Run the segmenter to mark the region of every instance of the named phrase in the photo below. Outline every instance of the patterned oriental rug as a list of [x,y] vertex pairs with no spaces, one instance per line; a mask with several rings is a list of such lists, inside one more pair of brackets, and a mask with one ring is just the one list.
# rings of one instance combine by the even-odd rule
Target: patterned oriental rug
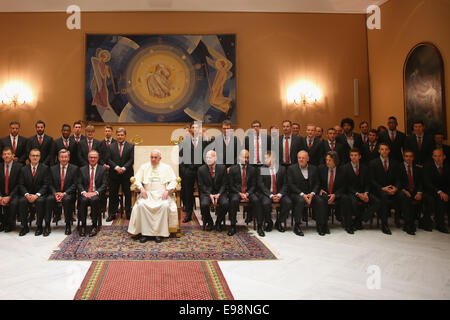
[[231,292],[216,261],[157,261],[147,262],[135,261],[131,262],[113,261],[97,261],[92,263],[81,285],[74,298],[76,300],[234,300]]

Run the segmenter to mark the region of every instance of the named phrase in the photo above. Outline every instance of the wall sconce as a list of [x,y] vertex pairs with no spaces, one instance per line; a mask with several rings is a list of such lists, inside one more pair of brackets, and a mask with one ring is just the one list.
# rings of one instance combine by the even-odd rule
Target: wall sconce
[[16,81],[14,82],[10,82],[4,85],[0,90],[0,100],[1,104],[8,105],[12,107],[16,107],[25,104],[29,104],[33,101],[34,97],[32,91],[28,86],[21,82]]
[[294,85],[288,89],[288,95],[287,93],[288,102],[293,103],[297,105],[301,105],[306,106],[306,105],[315,103],[321,99],[322,95],[321,91],[316,86],[311,83],[306,81],[302,81]]

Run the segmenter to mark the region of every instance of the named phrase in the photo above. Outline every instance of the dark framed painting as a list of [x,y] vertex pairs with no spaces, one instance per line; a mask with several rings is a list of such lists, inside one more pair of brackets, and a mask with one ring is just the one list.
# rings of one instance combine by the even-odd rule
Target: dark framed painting
[[183,123],[195,120],[207,123],[220,123],[227,118],[236,124],[236,36],[232,34],[183,35],[147,34],[130,35],[86,34],[85,43],[85,120],[89,122],[104,123]]
[[404,68],[404,85],[406,132],[411,135],[413,122],[421,119],[424,123],[426,132],[432,134],[442,132],[447,139],[446,116],[444,70],[444,66],[442,57],[437,47],[430,43],[420,43],[411,50],[406,60]]

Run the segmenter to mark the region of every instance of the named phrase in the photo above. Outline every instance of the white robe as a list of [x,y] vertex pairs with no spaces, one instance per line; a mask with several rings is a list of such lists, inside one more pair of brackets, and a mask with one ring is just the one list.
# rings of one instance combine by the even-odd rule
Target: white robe
[[[149,195],[147,199],[142,198],[140,193],[132,210],[131,216],[128,229],[128,232],[134,235],[141,234],[144,236],[156,236],[169,237],[169,214],[177,211],[176,200],[172,194],[175,189],[177,184],[175,174],[172,168],[168,165],[160,162],[159,166],[153,167],[150,162],[142,165],[135,176],[136,179],[135,184],[140,190],[143,186]],[[169,190],[169,196],[167,200],[162,200],[162,195],[165,190]]]

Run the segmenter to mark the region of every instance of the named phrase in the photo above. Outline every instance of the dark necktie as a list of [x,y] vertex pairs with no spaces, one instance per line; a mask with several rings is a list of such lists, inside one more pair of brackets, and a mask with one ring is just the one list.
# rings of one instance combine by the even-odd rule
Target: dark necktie
[[329,181],[329,185],[328,189],[330,195],[331,194],[333,193],[334,179],[334,171],[333,169],[329,169],[331,170],[330,173]]
[[8,185],[9,183],[9,164],[6,164],[5,181],[5,194],[8,195],[9,193]]
[[276,195],[277,193],[276,179],[275,175],[274,168],[271,169],[272,186],[272,193]]
[[391,141],[394,142],[395,138],[394,132],[391,132]]
[[93,192],[93,188],[94,176],[94,167],[91,167],[90,183],[89,184],[89,192]]
[[414,189],[414,185],[412,175],[411,166],[409,165],[407,166],[408,170],[408,179],[409,191],[412,193]]
[[441,165],[439,168],[439,174],[442,175],[443,175],[443,168]]
[[310,138],[308,138],[308,148],[311,149],[312,145],[312,139]]
[[210,174],[212,179],[216,178],[215,177],[213,168],[211,165],[210,170]]
[[65,147],[67,151],[69,149],[68,140],[64,139],[65,143]]
[[246,193],[246,185],[245,181],[246,177],[246,166],[244,165],[242,165],[242,193]]
[[386,173],[388,170],[388,166],[386,158],[384,161],[384,169]]
[[108,148],[110,144],[110,140],[106,140],[106,145]]
[[422,137],[418,137],[418,149],[421,150],[422,148]]
[[335,142],[333,141],[334,142],[330,142],[330,147],[331,145],[330,149],[331,147],[331,151],[334,151],[335,146]]
[[39,136],[39,145],[42,145],[42,136]]
[[359,166],[357,165],[356,164],[355,171],[356,176],[359,176]]
[[15,155],[16,149],[16,137],[13,137],[13,152]]
[[289,149],[289,142],[288,142],[290,137],[285,137],[285,163],[288,164],[290,163],[290,159],[289,154],[290,156]]
[[373,152],[374,148],[374,146],[372,143],[370,146],[370,152]]
[[36,174],[36,167],[33,166],[32,170],[33,169],[32,173],[32,177],[34,178]]
[[64,184],[65,174],[64,170],[65,172],[65,166],[62,167],[61,178],[61,192],[63,192]]

